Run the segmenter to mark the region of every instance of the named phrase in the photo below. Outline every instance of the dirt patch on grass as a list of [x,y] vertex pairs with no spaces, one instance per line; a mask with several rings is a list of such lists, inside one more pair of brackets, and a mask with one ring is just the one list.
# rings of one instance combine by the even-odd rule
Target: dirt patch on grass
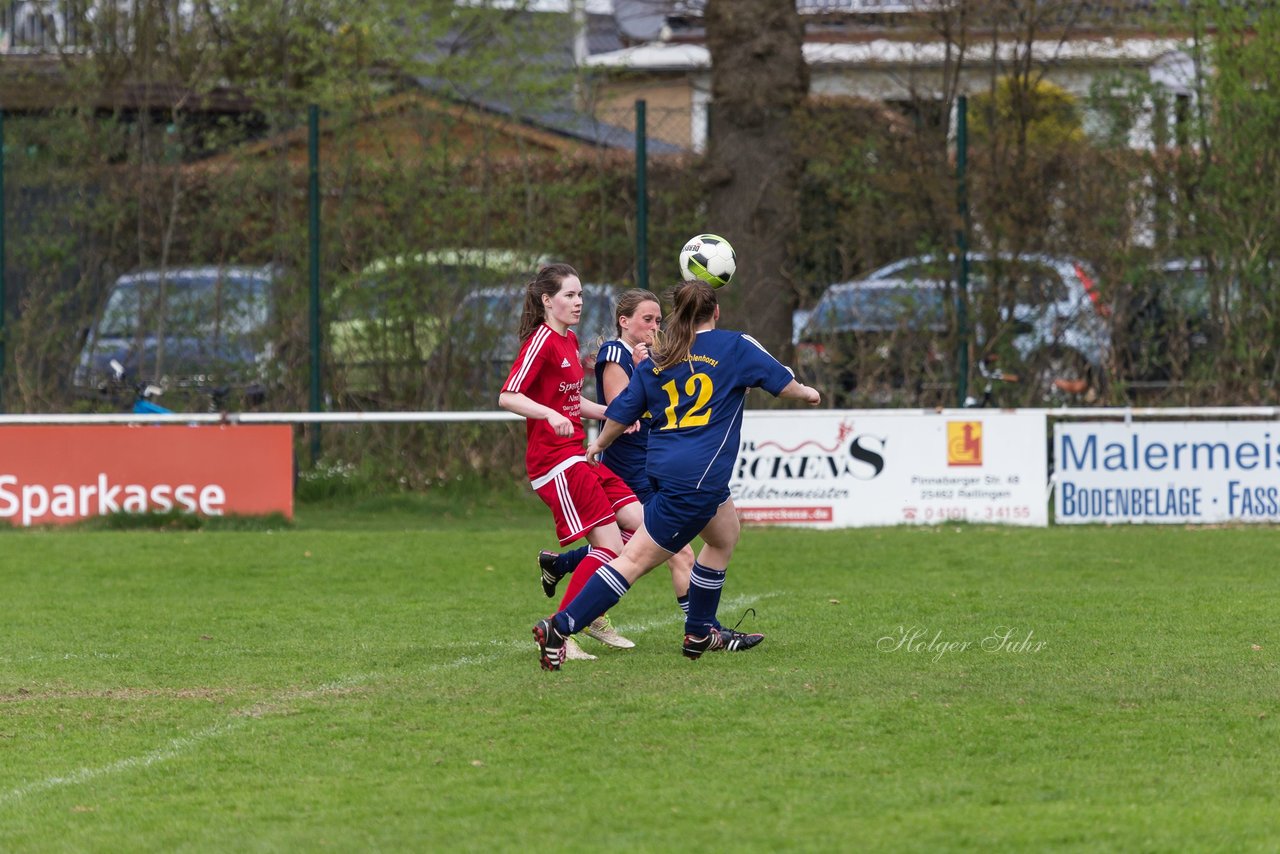
[[132,701],[153,698],[216,701],[235,696],[240,692],[232,688],[195,687],[191,688],[119,688],[96,690],[31,690],[19,687],[16,691],[0,693],[0,703],[31,701],[99,699]]

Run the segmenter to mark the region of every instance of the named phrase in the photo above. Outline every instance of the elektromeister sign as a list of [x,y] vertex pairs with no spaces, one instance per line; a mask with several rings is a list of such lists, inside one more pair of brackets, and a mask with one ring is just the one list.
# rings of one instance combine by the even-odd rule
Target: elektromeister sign
[[1047,525],[1044,473],[1048,464],[1045,414],[975,411],[956,414],[892,415],[856,413],[790,413],[787,418],[753,411],[744,418],[741,443],[730,490],[744,521],[828,527],[938,523],[953,520],[1031,525]]

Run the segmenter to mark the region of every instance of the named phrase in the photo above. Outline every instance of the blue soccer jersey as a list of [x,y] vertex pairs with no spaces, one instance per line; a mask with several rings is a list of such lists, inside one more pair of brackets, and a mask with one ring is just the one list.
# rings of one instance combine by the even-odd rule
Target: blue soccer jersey
[[[636,432],[623,434],[602,454],[601,461],[620,477],[640,496],[641,491],[648,492],[646,468],[646,453],[650,422],[647,412],[639,418],[640,428]],[[619,364],[629,379],[634,375],[635,366],[631,347],[621,340],[611,340],[601,346],[595,367],[597,393],[603,401],[604,393],[604,374],[607,363]]]
[[652,361],[643,362],[632,376],[629,386],[607,407],[606,418],[630,425],[646,411],[653,413],[647,448],[647,472],[666,490],[668,486],[715,492],[726,492],[739,448],[743,407],[747,389],[757,386],[776,396],[794,379],[791,370],[773,358],[757,341],[744,333],[715,329],[698,332],[691,350],[691,358],[660,372],[656,370]]

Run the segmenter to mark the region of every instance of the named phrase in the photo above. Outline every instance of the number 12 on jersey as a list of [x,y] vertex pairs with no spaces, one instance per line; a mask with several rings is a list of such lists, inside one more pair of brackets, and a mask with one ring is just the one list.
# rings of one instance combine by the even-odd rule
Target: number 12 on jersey
[[694,373],[684,381],[682,398],[675,379],[663,384],[662,389],[668,394],[669,404],[665,410],[665,423],[661,429],[665,430],[707,425],[711,415],[709,405],[714,389],[711,378],[706,374]]

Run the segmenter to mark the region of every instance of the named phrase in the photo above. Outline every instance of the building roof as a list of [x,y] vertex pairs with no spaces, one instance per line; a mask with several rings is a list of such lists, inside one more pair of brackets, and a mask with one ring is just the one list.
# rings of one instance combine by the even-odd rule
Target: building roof
[[[888,39],[875,39],[862,42],[806,42],[803,46],[805,60],[811,66],[847,67],[896,65],[941,65],[948,59],[948,46],[941,41],[919,42]],[[1127,38],[1112,37],[1068,40],[1043,40],[1032,42],[1031,55],[1053,62],[1126,63],[1148,64],[1185,46],[1185,40],[1147,37]],[[655,71],[696,71],[710,68],[710,53],[704,44],[652,42],[588,57],[586,64],[590,67]],[[1013,60],[1016,51],[1025,51],[1024,45],[1010,41],[1000,45],[1002,62]],[[986,58],[990,56],[990,44],[976,41],[971,48],[971,56]],[[950,46],[950,56],[954,62],[955,44]]]
[[[407,92],[383,99],[355,121],[368,126],[381,125],[375,156],[411,157],[422,148],[421,127],[415,123],[403,124],[396,118],[411,110],[425,110],[437,113],[474,130],[495,132],[505,139],[528,150],[582,157],[592,150],[635,151],[634,133],[578,114],[550,112],[536,116],[520,116],[499,104],[460,103],[418,92]],[[290,159],[303,164],[307,155],[307,128],[299,127],[269,138],[255,141],[192,163],[187,167],[193,171],[213,171],[235,164],[239,158],[272,155],[281,150],[286,151]],[[649,138],[646,152],[659,155],[684,153],[683,148]],[[322,137],[332,134],[337,128],[332,120],[323,119],[320,130]],[[329,146],[321,144],[321,158],[330,156]]]
[[[416,81],[423,89],[431,92],[444,93],[443,98],[462,107],[470,107],[480,112],[527,128],[542,134],[547,134],[577,143],[599,148],[627,151],[635,151],[635,138],[634,131],[604,122],[593,116],[573,109],[565,98],[563,103],[534,109],[523,109],[513,103],[494,98],[472,96],[460,97],[447,81],[424,77]],[[649,138],[646,147],[648,153],[658,155],[679,154],[685,150],[672,144]]]
[[[555,108],[523,112],[509,104],[496,100],[470,99],[470,105],[486,112],[526,125],[544,133],[554,134],[577,142],[600,148],[635,151],[635,131],[603,122],[591,115],[565,108]],[[656,155],[679,154],[685,150],[671,144],[650,138],[646,143],[647,153]]]

